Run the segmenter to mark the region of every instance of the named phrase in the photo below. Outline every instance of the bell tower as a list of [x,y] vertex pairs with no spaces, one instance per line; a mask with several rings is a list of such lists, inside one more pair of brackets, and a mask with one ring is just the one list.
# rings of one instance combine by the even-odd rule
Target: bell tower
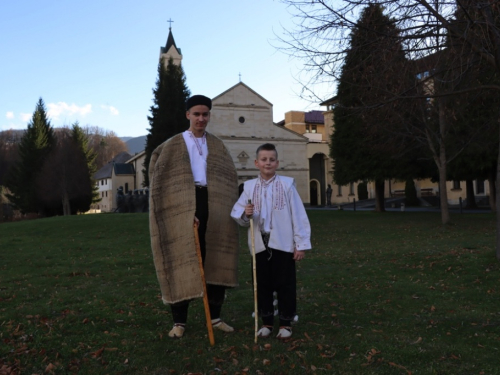
[[171,23],[173,22],[170,18],[168,21],[170,24],[169,28],[169,32],[167,40],[165,47],[160,47],[160,61],[163,57],[165,66],[166,67],[170,58],[172,58],[175,65],[180,66],[182,59],[181,49],[176,46],[171,29]]

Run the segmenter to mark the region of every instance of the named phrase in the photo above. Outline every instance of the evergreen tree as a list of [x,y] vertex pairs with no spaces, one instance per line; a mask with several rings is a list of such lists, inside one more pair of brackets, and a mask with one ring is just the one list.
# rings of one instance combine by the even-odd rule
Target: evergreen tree
[[181,65],[175,65],[171,57],[165,69],[164,59],[161,59],[158,66],[158,77],[156,83],[156,87],[153,91],[154,97],[153,101],[154,103],[150,108],[151,115],[147,117],[150,125],[149,133],[146,138],[146,145],[145,149],[146,155],[143,169],[145,186],[149,186],[149,178],[148,174],[149,164],[152,152],[162,143],[171,137],[188,129],[189,123],[186,117],[186,113],[185,104],[190,95],[190,92],[186,85],[186,80],[184,72]]
[[79,150],[85,161],[86,169],[86,174],[88,178],[88,184],[90,195],[81,196],[73,202],[71,202],[72,209],[81,212],[85,212],[89,210],[91,204],[101,201],[98,191],[99,190],[93,177],[97,170],[95,162],[97,155],[90,146],[89,138],[86,134],[84,130],[80,127],[77,121],[72,127],[71,133],[72,139],[78,150]]
[[[465,91],[459,95],[455,96],[448,106],[450,121],[453,121],[453,135],[462,151],[449,163],[448,179],[455,180],[466,180],[467,192],[467,208],[475,208],[475,201],[472,180],[488,180],[490,184],[490,203],[492,210],[496,209],[494,200],[496,167],[498,155],[498,109],[500,105],[500,98],[496,91],[482,90],[466,91],[467,88],[491,85],[500,85],[500,73],[484,62],[473,48],[461,46],[459,38],[449,36],[447,42],[448,47],[447,51],[449,56],[447,65],[452,67],[446,79],[455,85],[456,89]],[[475,2],[470,0],[463,0],[455,13],[455,17],[452,22],[453,26],[465,33],[470,19],[478,19],[478,10]],[[500,16],[497,12],[496,19],[500,26]],[[481,37],[475,35],[475,39]]]
[[38,199],[35,182],[45,160],[55,144],[55,138],[53,129],[47,117],[45,106],[42,98],[40,98],[26,131],[22,137],[19,146],[19,160],[13,168],[10,174],[6,185],[10,191],[9,200],[19,209],[24,213],[33,212],[39,213],[44,209]]
[[404,155],[407,150],[404,140],[398,138],[395,129],[404,121],[402,103],[391,100],[400,90],[411,76],[408,72],[408,64],[399,41],[398,31],[391,19],[383,14],[383,8],[377,4],[371,4],[363,10],[357,25],[352,31],[350,43],[343,65],[337,95],[338,103],[334,109],[335,127],[331,137],[330,155],[335,162],[334,169],[334,179],[337,184],[343,185],[361,180],[370,180],[376,183],[376,211],[384,211],[384,180],[401,176],[406,173]]
[[410,178],[406,180],[405,187],[405,205],[408,206],[419,206],[420,204],[417,194],[415,184],[413,179]]
[[36,182],[40,201],[44,207],[45,215],[49,216],[56,215],[69,215],[88,211],[92,202],[96,198],[96,186],[92,177],[95,170],[93,163],[96,154],[87,146],[87,138],[76,122],[71,129],[63,128],[56,133],[57,137],[56,145],[45,160]]

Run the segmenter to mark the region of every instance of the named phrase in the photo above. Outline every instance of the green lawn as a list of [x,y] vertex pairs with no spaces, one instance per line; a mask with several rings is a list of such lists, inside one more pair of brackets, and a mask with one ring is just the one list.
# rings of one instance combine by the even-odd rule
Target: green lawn
[[169,308],[161,302],[150,249],[147,214],[108,214],[53,218],[0,224],[0,374],[287,374],[500,374],[500,266],[495,257],[495,216],[491,214],[452,215],[453,225],[442,227],[439,213],[385,213],[333,211],[308,211],[313,229],[313,250],[298,266],[299,323],[295,326],[293,339],[283,343],[275,339],[260,340],[255,346],[250,257],[246,244],[246,233],[241,230],[240,287],[228,292],[222,316],[237,330],[232,334],[215,333],[215,347],[208,343],[202,300],[192,303],[185,337],[174,341],[166,336],[172,324]]

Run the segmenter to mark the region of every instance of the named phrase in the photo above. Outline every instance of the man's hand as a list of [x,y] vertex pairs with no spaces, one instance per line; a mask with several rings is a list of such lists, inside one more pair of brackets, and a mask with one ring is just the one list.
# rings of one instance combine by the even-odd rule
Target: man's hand
[[304,259],[305,255],[305,251],[299,251],[296,249],[294,249],[294,253],[293,258],[295,261],[299,261],[303,259]]
[[194,224],[198,227],[200,223],[199,219],[195,216],[194,219]]

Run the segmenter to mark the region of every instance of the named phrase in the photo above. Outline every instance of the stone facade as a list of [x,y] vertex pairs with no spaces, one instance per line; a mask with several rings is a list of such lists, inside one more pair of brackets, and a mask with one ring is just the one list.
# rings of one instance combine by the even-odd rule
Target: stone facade
[[254,164],[256,148],[264,143],[273,143],[276,147],[278,152],[279,166],[278,173],[295,179],[298,191],[304,203],[309,203],[309,191],[307,150],[308,138],[273,123],[272,104],[241,81],[234,86],[214,98],[211,114],[211,120],[208,126],[207,130],[222,139],[231,154],[237,170],[240,184],[247,180],[258,176],[258,170]]

